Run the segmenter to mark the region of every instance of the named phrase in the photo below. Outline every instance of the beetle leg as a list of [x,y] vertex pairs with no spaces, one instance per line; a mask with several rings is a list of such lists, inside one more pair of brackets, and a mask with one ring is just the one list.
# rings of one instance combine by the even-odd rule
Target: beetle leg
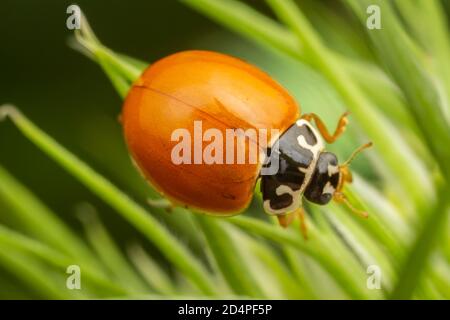
[[317,127],[322,136],[327,143],[332,143],[345,131],[347,123],[348,123],[347,117],[349,114],[349,112],[345,112],[340,118],[334,133],[331,135],[328,131],[322,120],[321,120],[319,116],[313,113],[303,114],[300,118],[308,121],[314,120]]
[[293,221],[295,217],[295,214],[291,213],[286,213],[288,214],[278,215],[277,214],[278,221],[281,227],[282,226],[283,228],[287,228]]
[[147,202],[151,207],[158,208],[160,208],[165,209],[169,214],[175,207],[175,205],[171,203],[168,199],[164,198],[153,199],[149,198],[148,197]]
[[300,222],[300,230],[302,234],[304,239],[306,240],[308,239],[307,230],[307,226],[305,218],[305,212],[303,208],[304,207],[300,207],[294,211],[293,212],[281,215],[277,215],[278,220],[280,225],[284,228],[286,228],[294,221],[295,217],[298,217]]
[[302,234],[304,239],[307,240],[308,238],[307,226],[305,216],[305,212],[303,208],[304,207],[300,207],[295,211],[299,218],[300,224],[300,230]]

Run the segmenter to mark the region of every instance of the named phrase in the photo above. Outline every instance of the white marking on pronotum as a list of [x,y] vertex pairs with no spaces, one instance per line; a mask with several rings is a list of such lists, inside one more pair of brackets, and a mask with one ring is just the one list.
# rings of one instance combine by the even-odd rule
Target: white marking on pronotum
[[294,191],[288,186],[284,185],[277,186],[276,193],[279,197],[280,196],[284,194],[290,194],[292,198],[292,204],[287,207],[279,209],[275,209],[271,208],[270,204],[270,200],[265,200],[263,205],[266,212],[270,213],[271,214],[285,214],[285,213],[293,211],[299,207],[300,207],[301,203],[301,194],[300,190]]
[[311,126],[311,124],[307,121],[303,119],[300,119],[296,121],[297,126],[299,127],[303,126],[307,126],[311,131],[315,137],[317,142],[313,145],[308,144],[304,136],[299,136],[297,139],[300,146],[306,149],[311,151],[315,157],[324,147],[323,142],[315,128]]
[[305,149],[309,150],[314,154],[312,155],[316,156],[320,150],[320,144],[311,145],[307,143],[307,142],[304,136],[302,135],[301,135],[297,137],[297,140],[300,146]]
[[328,194],[326,193],[333,195],[335,191],[335,189],[331,184],[330,182],[327,182],[323,189],[322,194]]
[[299,192],[303,193],[309,183],[312,176],[317,163],[318,158],[320,153],[324,148],[323,142],[315,129],[311,126],[309,122],[303,119],[300,119],[295,123],[300,127],[304,125],[308,127],[316,138],[317,143],[313,146],[308,144],[304,136],[299,136],[297,139],[300,146],[312,152],[313,156],[311,163],[305,171],[298,169],[306,174]]
[[338,166],[334,165],[328,164],[328,176],[330,177],[334,174],[335,174],[339,172],[339,170]]
[[265,200],[263,204],[265,211],[270,214],[285,214],[289,212],[293,211],[299,208],[302,204],[302,198],[301,196],[309,182],[316,166],[319,154],[324,148],[323,142],[314,127],[311,126],[309,122],[303,119],[296,120],[296,124],[299,128],[304,125],[307,126],[315,137],[317,142],[313,145],[308,144],[304,136],[300,135],[297,139],[299,145],[303,148],[311,151],[313,155],[312,160],[310,164],[307,168],[298,168],[299,171],[305,173],[305,176],[302,184],[299,190],[294,191],[287,186],[283,185],[279,186],[276,190],[277,195],[281,195],[287,193],[292,196],[292,203],[289,207],[276,210],[270,207],[270,200]]

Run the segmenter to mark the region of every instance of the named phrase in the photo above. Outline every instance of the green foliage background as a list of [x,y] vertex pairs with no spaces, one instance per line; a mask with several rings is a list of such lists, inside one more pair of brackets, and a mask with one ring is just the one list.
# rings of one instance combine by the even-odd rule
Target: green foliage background
[[[0,298],[187,298],[391,299],[448,299],[450,295],[450,226],[448,216],[448,179],[450,175],[450,39],[448,29],[448,2],[435,0],[380,0],[304,1],[278,0],[256,1],[218,0],[186,0],[149,2],[79,1],[101,41],[94,36],[85,22],[77,43],[65,26],[67,2],[3,1],[4,17],[1,28],[2,100],[16,104],[25,115],[10,106],[1,107],[0,118],[10,118],[0,126]],[[346,192],[354,204],[369,211],[369,220],[358,219],[340,205],[308,206],[309,241],[303,240],[296,225],[285,231],[263,213],[258,194],[245,214],[227,219],[205,217],[177,208],[170,214],[146,203],[146,199],[159,197],[138,175],[130,163],[117,120],[123,96],[146,64],[174,51],[193,48],[215,50],[241,57],[261,67],[282,83],[300,102],[303,112],[317,112],[332,129],[343,110],[352,111],[348,132],[329,148],[344,160],[357,145],[371,139],[376,147],[354,162],[355,182]],[[82,290],[68,290],[65,286],[67,265],[79,264],[82,271]],[[382,14],[382,30],[369,30],[365,27],[368,5],[379,4]],[[378,265],[382,272],[382,289],[373,291],[367,287],[367,266]],[[114,87],[110,86],[102,72],[69,46],[84,52],[102,68]]]

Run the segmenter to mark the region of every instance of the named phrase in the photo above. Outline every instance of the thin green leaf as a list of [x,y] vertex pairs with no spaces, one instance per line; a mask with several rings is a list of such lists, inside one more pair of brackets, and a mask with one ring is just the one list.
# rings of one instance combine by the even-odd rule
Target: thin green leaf
[[314,259],[340,284],[341,288],[347,292],[350,297],[357,299],[380,298],[379,293],[371,292],[365,287],[365,281],[360,280],[365,278],[362,268],[355,267],[350,258],[345,264],[340,251],[336,250],[336,245],[332,243],[326,243],[326,239],[311,226],[309,229],[309,238],[307,242],[302,238],[298,231],[294,233],[289,230],[285,230],[275,227],[252,218],[238,217],[233,217],[226,220],[230,222],[273,241],[294,247]]
[[[65,271],[67,267],[76,263],[74,259],[70,258],[56,250],[36,240],[23,235],[0,225],[0,245],[19,251],[21,251],[28,255],[34,256],[59,269]],[[97,291],[92,289],[90,284],[94,285],[112,294],[122,294],[126,293],[126,290],[118,286],[109,279],[99,272],[99,268],[93,269],[89,268],[89,266],[81,266],[84,281],[82,282],[87,284],[85,287],[89,288],[88,291],[93,292]]]
[[48,299],[72,299],[85,297],[82,292],[75,292],[66,288],[65,287],[65,279],[59,276],[60,283],[56,283],[56,278],[52,274],[48,272],[48,268],[46,268],[37,261],[29,256],[15,252],[10,252],[7,247],[0,245],[0,263],[9,271],[13,274],[29,288],[31,289],[41,297]]
[[157,292],[162,294],[171,296],[176,294],[177,292],[175,285],[172,281],[169,276],[164,269],[157,264],[145,251],[141,246],[136,244],[129,247],[127,251],[130,258],[133,263],[140,272],[143,277],[152,288]]
[[[5,169],[0,166],[0,197],[12,208],[14,213],[20,220],[20,222],[26,231],[48,244],[71,257],[76,258],[79,264],[101,269],[96,260],[90,251],[80,239],[48,208],[28,190],[11,176]],[[45,225],[45,228],[35,227],[40,225]],[[60,241],[64,238],[64,242]]]
[[253,278],[250,269],[242,262],[235,244],[225,228],[216,218],[199,215],[198,220],[201,226],[218,266],[227,282],[236,294],[262,298],[262,294],[256,282]]
[[84,203],[77,206],[77,214],[82,222],[89,241],[92,246],[103,263],[112,274],[117,281],[132,294],[144,294],[149,292],[149,288],[145,286],[143,281],[128,262],[124,255],[114,242],[110,235],[97,216],[95,209],[90,204]]
[[[404,93],[414,117],[426,140],[431,152],[435,157],[444,176],[450,181],[450,148],[442,147],[450,144],[450,128],[443,115],[439,95],[424,67],[417,63],[417,57],[413,43],[402,28],[389,2],[365,0],[361,1],[347,0],[348,4],[364,24],[366,19],[365,9],[372,4],[378,5],[383,13],[383,29],[368,33],[379,57]],[[417,172],[413,170],[409,172]]]
[[182,271],[184,275],[190,279],[206,294],[213,294],[215,290],[210,280],[209,274],[202,264],[172,235],[154,218],[143,208],[133,201],[116,187],[103,177],[59,144],[49,136],[37,127],[16,109],[10,106],[4,106],[0,108],[0,115],[8,116],[22,133],[44,152],[58,163],[93,192],[113,208],[140,231],[158,248],[164,256]]
[[416,239],[414,242],[408,255],[404,261],[399,275],[399,279],[391,295],[391,299],[410,299],[413,295],[415,290],[420,283],[424,271],[429,261],[429,258],[439,239],[443,231],[449,215],[449,206],[447,196],[450,190],[442,188],[439,196],[439,200],[424,223],[423,227],[419,231]]

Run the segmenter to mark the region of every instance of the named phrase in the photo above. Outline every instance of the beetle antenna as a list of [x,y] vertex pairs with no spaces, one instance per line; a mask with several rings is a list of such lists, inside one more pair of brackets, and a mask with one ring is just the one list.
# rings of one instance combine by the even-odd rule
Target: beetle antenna
[[369,142],[365,144],[356,149],[351,155],[341,166],[348,166],[351,162],[356,156],[357,155],[365,149],[366,149],[372,146],[374,144],[371,142]]
[[348,167],[352,160],[363,150],[372,146],[372,142],[369,142],[365,144],[356,149],[344,163],[339,166],[340,175],[338,185],[336,191],[339,192],[343,189],[345,183],[351,183],[353,179],[352,176],[351,172]]

